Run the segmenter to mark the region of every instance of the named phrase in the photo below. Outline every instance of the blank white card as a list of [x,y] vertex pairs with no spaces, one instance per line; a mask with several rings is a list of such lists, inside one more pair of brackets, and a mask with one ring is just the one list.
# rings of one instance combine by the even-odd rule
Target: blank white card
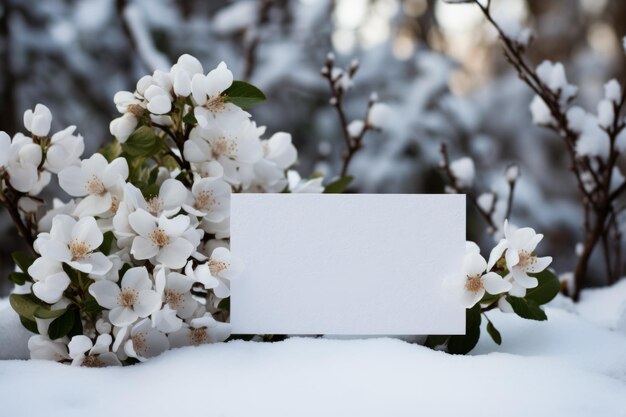
[[445,289],[443,282],[446,277],[461,276],[465,242],[465,195],[307,194],[233,194],[231,205],[231,249],[234,255],[243,259],[246,266],[243,274],[231,282],[231,323],[234,334],[302,334],[373,335],[465,334],[465,309]]

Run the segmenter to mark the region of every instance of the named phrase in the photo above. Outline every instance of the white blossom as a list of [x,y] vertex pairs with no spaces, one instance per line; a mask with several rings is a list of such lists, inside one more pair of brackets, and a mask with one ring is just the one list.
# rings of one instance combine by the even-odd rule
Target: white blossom
[[64,292],[71,282],[69,277],[63,269],[61,262],[45,257],[41,257],[36,259],[28,269],[28,273],[35,281],[32,287],[32,290],[36,297],[50,304],[58,302],[62,297]]
[[506,264],[516,284],[524,288],[535,288],[538,284],[536,277],[530,277],[527,273],[537,273],[542,271],[548,267],[552,261],[552,257],[537,257],[534,252],[536,247],[543,237],[543,234],[538,234],[530,227],[516,229],[505,220],[504,229],[505,238],[501,240],[491,252],[488,264],[488,269],[491,269],[504,253]]
[[310,179],[302,179],[298,173],[294,170],[290,170],[287,174],[289,188],[290,192],[295,193],[322,193],[324,190],[324,186],[322,185],[323,177],[319,177]]
[[124,275],[121,281],[121,288],[116,283],[106,280],[97,281],[89,287],[89,292],[101,306],[110,309],[109,315],[109,319],[112,324],[120,327],[127,326],[135,322],[139,318],[145,318],[157,311],[161,306],[161,298],[159,294],[152,289],[153,285],[146,268],[144,267],[135,267],[129,269]]
[[467,242],[466,246],[466,250],[463,262],[463,274],[462,279],[455,279],[453,283],[448,283],[448,285],[454,285],[460,300],[465,308],[471,308],[482,299],[486,292],[494,295],[509,291],[511,287],[510,283],[494,272],[485,272],[487,268],[487,263],[484,258],[480,255],[478,247],[472,242]]
[[125,327],[117,334],[113,349],[117,351],[118,347],[123,344],[124,353],[130,357],[143,361],[149,358],[159,355],[170,348],[167,336],[157,329],[152,327],[150,319],[143,319],[131,327]]
[[25,111],[23,118],[25,128],[35,136],[44,137],[49,134],[52,118],[50,110],[44,104],[37,104],[34,111],[30,109]]
[[129,137],[134,131],[138,125],[138,121],[135,115],[131,113],[126,113],[121,116],[111,121],[109,126],[110,132],[120,143],[125,143]]
[[45,168],[54,173],[58,173],[66,167],[79,164],[81,156],[84,150],[84,141],[81,135],[74,135],[75,126],[70,126],[65,129],[56,133],[51,137],[50,144],[46,152],[46,159]]
[[73,268],[83,272],[103,275],[112,267],[112,263],[103,253],[94,251],[103,243],[103,235],[93,217],[84,217],[77,221],[72,217],[65,215],[57,215],[53,220],[50,234],[40,234],[35,244],[42,256],[60,262],[64,262]]
[[217,298],[226,298],[230,296],[230,280],[237,277],[242,271],[244,266],[242,261],[237,257],[232,255],[228,249],[223,247],[217,247],[212,252],[208,262],[199,265],[194,268],[192,264],[188,263],[185,269],[186,275],[194,282],[198,282],[204,285],[205,289],[212,289]]
[[121,363],[115,354],[110,351],[110,347],[112,342],[112,337],[108,334],[101,334],[96,340],[95,345],[89,337],[82,335],[74,336],[68,344],[69,351],[69,355],[72,360],[72,365],[76,366],[91,367],[121,366]]
[[222,61],[217,67],[206,75],[200,74],[193,75],[191,83],[191,92],[196,105],[194,112],[195,117],[199,125],[203,128],[215,127],[230,128],[234,127],[249,117],[249,114],[236,105],[225,101],[225,97],[221,94],[233,84],[233,74]]
[[187,194],[187,200],[183,205],[183,209],[188,213],[195,216],[206,217],[207,220],[213,222],[220,222],[229,216],[230,206],[231,186],[224,181],[218,178],[202,178],[195,181],[192,186],[191,193]]
[[37,335],[32,335],[28,341],[28,347],[31,359],[49,360],[56,361],[62,361],[70,358],[69,356],[67,347],[63,340],[50,340],[47,336]]
[[144,210],[140,209],[129,215],[129,224],[138,235],[133,240],[131,253],[137,260],[149,260],[154,264],[162,264],[173,269],[179,269],[185,265],[189,256],[195,251],[195,246],[188,240],[183,237],[190,225],[190,220],[188,216],[180,215],[170,219],[162,215],[157,219]]
[[9,184],[18,191],[37,194],[36,190],[42,188],[39,183],[40,179],[38,168],[42,161],[43,157],[41,147],[33,142],[32,138],[19,133],[14,136],[12,141],[5,132],[0,132],[0,150],[3,155],[0,159],[9,175]]
[[231,328],[229,323],[224,323],[216,321],[208,312],[204,316],[191,320],[190,326],[181,328],[181,329],[168,335],[169,342],[172,347],[180,347],[192,345],[196,345],[221,342],[225,340],[230,336]]
[[80,166],[71,166],[64,169],[59,173],[59,183],[62,189],[70,195],[76,197],[84,197],[77,205],[75,214],[81,216],[89,216],[100,215],[112,209],[117,203],[114,198],[114,194],[121,193],[121,185],[128,178],[129,172],[127,160],[123,158],[117,158],[110,163],[101,154],[97,153],[91,157],[82,161]]

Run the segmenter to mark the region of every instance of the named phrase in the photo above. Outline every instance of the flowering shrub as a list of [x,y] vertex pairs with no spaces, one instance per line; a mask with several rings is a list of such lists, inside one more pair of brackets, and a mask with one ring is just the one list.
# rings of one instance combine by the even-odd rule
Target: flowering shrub
[[[174,347],[224,341],[229,337],[229,282],[241,272],[244,263],[229,252],[230,197],[232,192],[340,192],[349,185],[348,166],[353,156],[362,146],[366,132],[379,130],[390,110],[372,94],[363,120],[348,121],[342,104],[359,64],[353,63],[345,70],[336,67],[331,54],[321,70],[331,89],[331,104],[336,110],[345,135],[344,162],[339,179],[323,187],[321,177],[303,180],[292,168],[298,157],[289,134],[281,132],[262,140],[266,129],[257,126],[245,109],[264,100],[263,93],[250,84],[236,80],[223,62],[206,74],[200,62],[190,55],[182,55],[168,73],[157,71],[140,79],[134,92],[120,91],[113,98],[121,115],[109,124],[115,141],[87,159],[81,159],[85,143],[73,125],[50,136],[52,116],[48,108],[40,104],[24,113],[24,124],[30,135],[0,133],[1,201],[35,256],[19,252],[13,255],[18,270],[9,276],[17,286],[9,301],[25,327],[36,334],[27,343],[32,357],[92,367],[134,364]],[[425,344],[455,353],[469,352],[479,339],[481,316],[494,307],[529,319],[546,320],[546,315],[540,307],[554,297],[560,288],[557,278],[547,270],[551,257],[537,257],[534,250],[542,237],[529,228],[517,229],[507,223],[518,168],[507,169],[510,191],[507,208],[495,211],[495,200],[482,211],[496,236],[501,219],[504,223],[504,236],[485,261],[475,243],[467,242],[463,275],[447,281],[448,289],[467,309],[467,334],[463,336],[429,336]],[[444,146],[442,165],[452,183],[448,191],[472,194],[470,189],[475,175],[472,161],[465,158],[450,163]],[[55,174],[62,190],[72,197],[67,203],[58,202],[42,218],[36,217],[43,202],[38,196],[49,183]],[[498,344],[502,340],[498,331],[490,321],[486,329]],[[482,195],[474,200],[480,207]]]
[[486,330],[497,344],[501,344],[502,338],[500,333],[486,315],[487,311],[497,308],[507,313],[514,313],[523,318],[534,320],[547,320],[547,316],[540,306],[550,301],[558,294],[560,287],[559,279],[550,271],[546,269],[552,262],[552,257],[537,257],[535,250],[544,235],[536,233],[532,228],[517,228],[504,221],[504,236],[492,250],[487,261],[480,253],[479,247],[473,242],[467,241],[463,265],[463,275],[459,277],[451,277],[445,282],[448,289],[466,308],[466,334],[451,336],[429,336],[426,341],[426,345],[433,348],[442,348],[451,353],[467,353],[476,345],[480,336],[481,316],[487,320]]
[[[582,211],[581,224],[583,240],[575,244],[577,263],[572,273],[568,275],[568,290],[576,301],[582,289],[589,284],[588,270],[592,257],[597,250],[602,250],[602,258],[606,268],[607,284],[613,284],[624,272],[622,241],[625,220],[622,203],[626,190],[626,166],[624,162],[626,153],[626,119],[623,114],[626,103],[626,90],[614,78],[604,84],[603,93],[595,111],[591,112],[573,104],[579,88],[568,82],[564,66],[559,62],[544,61],[535,67],[527,59],[526,52],[531,45],[532,38],[530,30],[494,16],[491,9],[492,0],[445,0],[450,3],[474,3],[497,32],[507,61],[513,66],[519,77],[535,94],[529,107],[533,123],[553,131],[562,140],[572,174],[578,189]],[[621,43],[626,53],[626,37]]]
[[[73,125],[50,136],[52,116],[48,108],[40,104],[24,113],[24,125],[31,135],[0,133],[0,172],[3,180],[0,201],[8,209],[21,234],[32,247],[35,258],[23,253],[13,254],[18,270],[10,278],[18,286],[10,301],[25,327],[36,334],[28,342],[31,358],[48,359],[91,367],[136,363],[173,347],[223,341],[229,336],[228,312],[229,283],[243,268],[242,262],[229,253],[229,207],[231,192],[323,192],[322,178],[304,180],[291,168],[298,156],[289,134],[280,132],[264,140],[265,128],[257,126],[245,109],[264,100],[263,92],[244,82],[236,81],[224,62],[206,74],[200,62],[190,55],[182,55],[169,72],[157,71],[138,80],[135,92],[119,91],[113,99],[121,115],[110,123],[110,131],[117,140],[89,158],[81,159],[85,144]],[[67,203],[55,202],[55,207],[38,220],[36,214],[43,201],[37,197],[53,176],[57,175],[60,188],[72,198]]]

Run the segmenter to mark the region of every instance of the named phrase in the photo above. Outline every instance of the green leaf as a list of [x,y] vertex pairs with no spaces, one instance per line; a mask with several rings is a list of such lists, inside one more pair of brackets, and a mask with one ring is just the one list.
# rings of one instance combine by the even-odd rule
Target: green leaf
[[502,341],[501,335],[500,333],[491,322],[488,322],[486,329],[488,333],[497,345],[501,345]]
[[26,319],[33,321],[35,316],[34,315],[35,311],[40,308],[45,306],[42,301],[37,300],[32,294],[11,294],[9,297],[9,301],[11,306],[17,314]]
[[17,285],[24,285],[26,281],[31,280],[28,278],[30,278],[28,274],[21,272],[14,272],[9,275],[9,280]]
[[141,187],[139,187],[142,193],[142,194],[146,200],[149,200],[159,195],[160,187],[156,184],[148,184],[150,185],[145,185]]
[[454,354],[465,354],[471,351],[476,345],[480,337],[480,333],[481,313],[480,304],[476,304],[473,308],[466,310],[466,335],[456,335],[450,336],[447,347],[447,352]]
[[122,146],[123,151],[129,156],[134,158],[137,157],[149,158],[160,152],[164,147],[164,142],[163,138],[154,133],[154,131],[149,126],[142,126],[130,135],[128,139]]
[[183,122],[188,125],[197,125],[197,121],[193,112],[194,111],[189,111],[183,118]]
[[20,268],[22,272],[26,273],[28,269],[33,263],[35,259],[25,253],[20,251],[15,251],[11,255],[16,265]]
[[82,301],[81,310],[82,311],[87,314],[96,314],[100,313],[103,309],[103,307],[99,305],[95,299],[91,294],[87,293],[83,302]]
[[230,310],[230,297],[229,297],[221,300],[218,305],[218,308],[222,310]]
[[447,342],[450,337],[451,336],[445,335],[429,335],[426,340],[425,345],[430,348],[433,349],[443,345]]
[[32,320],[29,320],[21,316],[20,317],[20,321],[23,326],[24,327],[31,332],[36,334],[40,334],[39,333],[36,322]]
[[75,270],[71,267],[68,265],[64,263],[62,266],[64,271],[68,276],[73,284],[78,287],[81,288],[80,272]]
[[538,286],[527,291],[525,299],[534,301],[536,304],[541,305],[545,304],[552,300],[560,292],[560,283],[558,277],[552,272],[547,269],[539,273],[530,275],[537,278],[538,282]]
[[232,85],[222,93],[225,98],[225,101],[235,104],[243,109],[247,109],[266,100],[266,97],[261,90],[254,86],[243,81],[233,81]]
[[51,340],[58,339],[68,335],[70,331],[74,327],[75,321],[75,314],[76,310],[66,310],[65,313],[51,322],[48,331],[48,335]]
[[106,255],[109,255],[110,253],[114,237],[114,235],[112,231],[108,231],[103,234],[103,241],[100,247],[100,251]]
[[108,145],[104,147],[100,148],[98,152],[106,158],[109,163],[121,155],[122,151],[122,147],[120,141],[115,140]]
[[325,187],[324,193],[342,193],[348,186],[352,182],[353,178],[352,176],[345,176],[334,181],[329,184]]
[[26,320],[32,321],[36,318],[49,319],[58,317],[65,313],[66,309],[55,310],[51,310],[50,306],[39,300],[33,294],[11,294],[9,298],[11,306],[20,316]]
[[518,298],[520,297],[507,296],[506,299],[511,305],[515,313],[520,317],[532,320],[543,321],[548,319],[545,313],[534,300],[530,299]]

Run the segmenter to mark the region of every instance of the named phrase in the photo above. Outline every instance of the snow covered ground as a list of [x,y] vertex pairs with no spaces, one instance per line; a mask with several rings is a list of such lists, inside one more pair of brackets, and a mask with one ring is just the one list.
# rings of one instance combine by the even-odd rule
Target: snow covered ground
[[[498,347],[484,334],[478,346],[467,356],[453,356],[391,338],[352,340],[295,338],[279,343],[258,343],[234,342],[173,350],[145,364],[128,368],[90,369],[71,367],[48,362],[11,360],[0,361],[0,416],[64,415],[69,416],[186,415],[236,416],[267,415],[312,416],[531,416],[626,416],[626,279],[611,288],[586,291],[577,306],[560,297],[547,308],[548,322],[534,322],[497,312],[490,313],[490,318],[500,330],[505,341]],[[0,357],[22,357],[26,354],[24,334],[5,303],[0,303]]]

